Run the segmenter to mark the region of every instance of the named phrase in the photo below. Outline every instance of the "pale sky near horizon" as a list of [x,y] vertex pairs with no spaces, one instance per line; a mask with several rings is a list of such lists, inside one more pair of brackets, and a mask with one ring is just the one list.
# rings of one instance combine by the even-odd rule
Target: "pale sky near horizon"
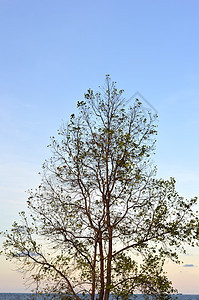
[[[67,120],[71,113],[75,112],[77,100],[81,99],[88,88],[92,88],[97,91],[99,85],[103,85],[105,74],[110,74],[113,80],[118,82],[118,88],[124,89],[128,99],[138,90],[159,113],[159,130],[155,160],[158,168],[158,176],[165,178],[175,177],[177,182],[176,187],[179,193],[185,197],[199,196],[199,162],[198,158],[199,138],[199,0],[122,0],[97,1],[85,0],[0,0],[0,172],[0,231],[10,228],[13,221],[18,218],[18,211],[26,209],[27,189],[36,187],[40,181],[38,174],[45,159],[51,155],[47,147],[50,135],[55,135],[63,120]],[[174,284],[182,293],[199,293],[199,248],[188,250],[188,255],[183,257],[184,263],[179,266],[167,265],[168,273]],[[16,267],[0,258],[0,292],[15,292],[26,291],[19,273],[11,271]]]

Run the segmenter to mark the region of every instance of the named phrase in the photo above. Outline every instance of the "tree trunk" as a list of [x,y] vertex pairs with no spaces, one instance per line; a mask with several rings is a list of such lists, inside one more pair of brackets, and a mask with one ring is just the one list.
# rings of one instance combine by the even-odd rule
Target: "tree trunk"
[[109,239],[109,246],[108,251],[107,268],[107,276],[106,287],[105,296],[105,300],[108,300],[109,298],[111,282],[111,269],[112,253],[112,230],[110,222],[110,216],[109,211],[108,209],[107,218],[108,231]]
[[97,248],[98,234],[95,238],[94,254],[94,256],[92,268],[92,289],[91,296],[91,300],[94,300],[95,298],[95,292],[96,276],[95,270],[96,266],[96,262]]
[[99,232],[99,244],[100,260],[100,287],[99,300],[103,300],[104,292],[104,258],[103,251],[102,238],[102,234],[103,233]]

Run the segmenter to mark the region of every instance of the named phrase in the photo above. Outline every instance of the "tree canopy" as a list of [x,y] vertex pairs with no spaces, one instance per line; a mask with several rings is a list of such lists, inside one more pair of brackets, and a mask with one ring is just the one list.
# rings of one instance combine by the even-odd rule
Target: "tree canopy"
[[15,259],[19,264],[19,268],[27,273],[36,286],[37,291],[53,293],[55,298],[64,299],[101,299],[109,300],[110,296],[116,299],[128,299],[136,293],[152,295],[154,299],[169,299],[170,295],[175,292],[163,269],[166,258],[179,263],[178,255],[179,250],[183,251],[186,243],[193,246],[197,245],[199,234],[198,215],[192,210],[198,199],[185,200],[176,192],[174,178],[166,180],[156,178],[156,168],[152,164],[157,131],[157,116],[144,108],[138,99],[132,104],[125,100],[123,90],[118,90],[115,82],[107,74],[105,84],[96,94],[89,88],[82,101],[77,102],[78,114],[72,114],[69,121],[58,130],[58,137],[51,137],[52,157],[44,163],[41,183],[37,190],[30,190],[28,202],[29,214],[21,213],[21,224],[15,222],[10,232],[6,232],[6,240],[4,244],[4,250],[8,259]]

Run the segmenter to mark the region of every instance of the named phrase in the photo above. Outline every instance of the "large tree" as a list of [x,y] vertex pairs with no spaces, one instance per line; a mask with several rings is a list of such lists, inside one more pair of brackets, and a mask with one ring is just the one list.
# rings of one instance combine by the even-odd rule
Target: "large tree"
[[14,223],[11,232],[7,232],[7,237],[4,247],[7,257],[11,259],[15,259],[20,263],[19,268],[25,272],[29,272],[32,279],[37,285],[37,290],[47,291],[65,299],[75,299],[80,300],[80,293],[85,298],[92,299],[96,298],[108,300],[111,293],[114,298],[128,299],[135,293],[139,292],[150,295],[155,299],[164,299],[174,292],[172,285],[163,270],[164,262],[168,258],[178,263],[178,250],[185,251],[183,245],[187,243],[194,246],[197,242],[199,235],[198,219],[192,208],[198,199],[184,200],[175,190],[175,180],[156,179],[156,169],[153,165],[151,159],[153,154],[156,134],[156,120],[157,116],[143,108],[138,99],[131,105],[123,96],[123,90],[117,90],[115,83],[107,75],[104,87],[96,95],[90,88],[84,96],[84,100],[77,103],[78,115],[71,115],[69,122],[58,131],[58,138],[53,137],[50,146],[52,150],[52,158],[44,163],[41,184],[36,191],[30,191],[28,202],[30,216],[26,217],[25,213],[21,212],[22,224]]

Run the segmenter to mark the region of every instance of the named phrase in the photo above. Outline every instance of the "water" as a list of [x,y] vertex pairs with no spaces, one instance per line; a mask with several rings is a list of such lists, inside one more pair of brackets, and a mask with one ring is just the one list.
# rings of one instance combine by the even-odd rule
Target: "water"
[[0,293],[0,300],[27,300],[29,298],[30,294],[20,293]]
[[[0,293],[0,300],[28,300],[30,299],[32,294],[28,293]],[[199,300],[199,295],[178,295],[178,300]],[[138,294],[136,300],[144,300],[143,296]],[[40,300],[38,299],[43,299],[42,297],[40,297],[36,299]]]

